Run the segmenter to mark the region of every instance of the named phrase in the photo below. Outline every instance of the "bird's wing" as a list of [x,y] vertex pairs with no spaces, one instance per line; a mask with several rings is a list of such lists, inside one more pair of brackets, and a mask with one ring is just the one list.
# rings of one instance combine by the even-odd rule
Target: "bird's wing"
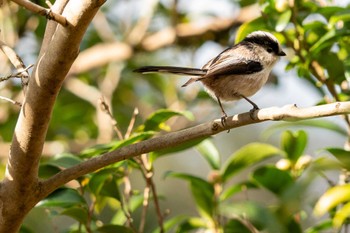
[[206,76],[214,76],[233,75],[237,75],[250,74],[258,72],[263,69],[263,65],[259,61],[247,59],[248,58],[238,56],[231,51],[233,50],[229,48],[207,63],[203,68],[207,70]]

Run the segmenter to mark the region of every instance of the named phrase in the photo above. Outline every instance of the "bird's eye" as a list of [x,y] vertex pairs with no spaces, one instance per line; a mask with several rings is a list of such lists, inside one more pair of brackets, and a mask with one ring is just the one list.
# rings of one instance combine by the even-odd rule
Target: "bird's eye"
[[268,48],[266,49],[268,53],[272,53],[273,51],[273,49],[272,48]]

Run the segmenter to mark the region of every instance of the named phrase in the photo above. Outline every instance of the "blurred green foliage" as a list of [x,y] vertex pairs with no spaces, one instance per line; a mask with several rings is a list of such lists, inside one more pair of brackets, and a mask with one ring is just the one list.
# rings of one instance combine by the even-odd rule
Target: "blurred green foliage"
[[[44,211],[50,221],[61,216],[69,216],[73,221],[64,232],[194,232],[202,230],[213,232],[264,232],[317,233],[348,228],[350,211],[349,160],[350,152],[342,148],[319,148],[326,152],[316,159],[305,153],[308,143],[308,134],[303,130],[293,131],[287,130],[281,133],[279,147],[264,143],[253,142],[233,152],[231,156],[223,161],[223,157],[211,139],[203,139],[163,151],[158,151],[114,164],[78,179],[74,183],[61,188],[39,203],[26,220],[20,232],[37,232],[31,216],[36,211]],[[348,80],[350,76],[350,8],[327,4],[322,1],[252,0],[234,1],[226,3],[242,9],[258,3],[262,16],[221,31],[211,31],[198,37],[178,38],[173,45],[150,52],[145,50],[141,44],[132,44],[133,58],[119,62],[120,74],[116,74],[120,79],[110,97],[111,112],[123,137],[118,139],[115,133],[111,133],[109,142],[97,140],[104,132],[99,131],[97,106],[67,88],[63,88],[57,101],[47,137],[47,141],[61,141],[65,146],[66,152],[43,158],[39,173],[43,180],[65,168],[73,166],[87,159],[188,125],[188,120],[193,120],[195,116],[183,109],[191,109],[207,100],[208,96],[199,91],[193,95],[178,93],[175,79],[165,79],[156,74],[144,80],[131,73],[133,69],[151,61],[157,64],[181,64],[185,60],[191,61],[194,50],[208,40],[227,45],[231,37],[230,33],[235,32],[237,43],[254,30],[271,30],[285,46],[290,60],[285,69],[296,70],[299,77],[307,80],[322,96],[318,104],[349,100],[350,90]],[[170,171],[164,175],[166,180],[177,179],[187,183],[193,199],[192,203],[197,211],[192,215],[165,216],[159,211],[163,197],[156,192],[153,175],[157,168],[155,162],[174,152],[181,152],[193,147],[204,159],[210,169],[207,178],[192,174],[176,171]],[[17,51],[28,59],[24,61],[34,63],[45,29],[46,20],[17,7],[12,6],[2,9],[3,15],[11,11],[9,18],[2,18],[4,37],[22,40],[34,35],[37,51]],[[116,40],[127,43],[128,34],[142,18],[142,8],[133,1],[108,1],[102,10]],[[154,7],[148,31],[153,32],[182,23],[192,23],[191,15],[176,11],[176,5],[171,1],[161,1]],[[277,123],[266,132],[267,136],[279,129],[283,130],[293,126],[325,129],[341,134],[344,138],[348,137],[349,121],[345,116],[345,128],[326,120],[308,121],[293,123]],[[10,141],[18,113],[17,107],[1,102],[0,135],[4,143]],[[79,74],[74,78],[88,86],[100,90],[110,68],[108,64]],[[106,40],[93,24],[80,47],[82,51]],[[308,199],[309,190],[320,176],[331,185],[316,201]],[[5,83],[0,94],[10,94],[14,98],[21,93],[19,81]],[[145,184],[144,190],[133,188],[130,177],[136,173],[141,175]],[[329,169],[339,172],[339,181],[330,182],[325,174]],[[267,197],[266,201],[261,202],[247,195],[251,192],[258,192]],[[145,223],[147,214],[157,221],[158,225]],[[244,172],[246,179],[237,182],[237,177]],[[135,4],[133,11],[127,10],[127,4]],[[140,114],[132,116],[135,108],[140,108]],[[219,17],[208,12],[205,17]],[[173,111],[174,102],[180,108]],[[246,196],[245,200],[239,199],[239,195]],[[75,148],[69,144],[82,145]]]

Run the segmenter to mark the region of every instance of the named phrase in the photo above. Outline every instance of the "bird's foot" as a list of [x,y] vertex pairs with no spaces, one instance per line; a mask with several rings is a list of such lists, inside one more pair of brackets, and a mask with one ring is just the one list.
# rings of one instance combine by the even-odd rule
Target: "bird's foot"
[[259,107],[255,104],[254,104],[252,109],[248,112],[250,112],[250,117],[252,120],[256,120],[255,112],[259,110]]
[[[227,118],[227,114],[225,113],[221,118],[221,123],[224,128],[227,126],[226,123]],[[230,131],[230,129],[228,129],[227,133],[231,132]]]
[[227,114],[226,116],[226,114],[222,116],[221,119],[221,123],[224,128],[226,125]]

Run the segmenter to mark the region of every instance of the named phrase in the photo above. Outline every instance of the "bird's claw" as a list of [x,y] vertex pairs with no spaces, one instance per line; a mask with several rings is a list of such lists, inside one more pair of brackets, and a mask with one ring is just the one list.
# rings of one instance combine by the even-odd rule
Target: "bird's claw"
[[[221,118],[221,123],[224,128],[227,126],[226,123],[227,116],[225,113]],[[230,129],[228,129],[227,133],[231,132],[230,131]]]
[[226,125],[226,120],[227,116],[225,115],[224,114],[221,118],[221,123],[224,128]]
[[254,119],[256,118],[254,114],[258,109],[259,111],[259,107],[256,105],[254,106],[253,107],[249,112],[250,112],[250,117],[252,120],[256,120]]

